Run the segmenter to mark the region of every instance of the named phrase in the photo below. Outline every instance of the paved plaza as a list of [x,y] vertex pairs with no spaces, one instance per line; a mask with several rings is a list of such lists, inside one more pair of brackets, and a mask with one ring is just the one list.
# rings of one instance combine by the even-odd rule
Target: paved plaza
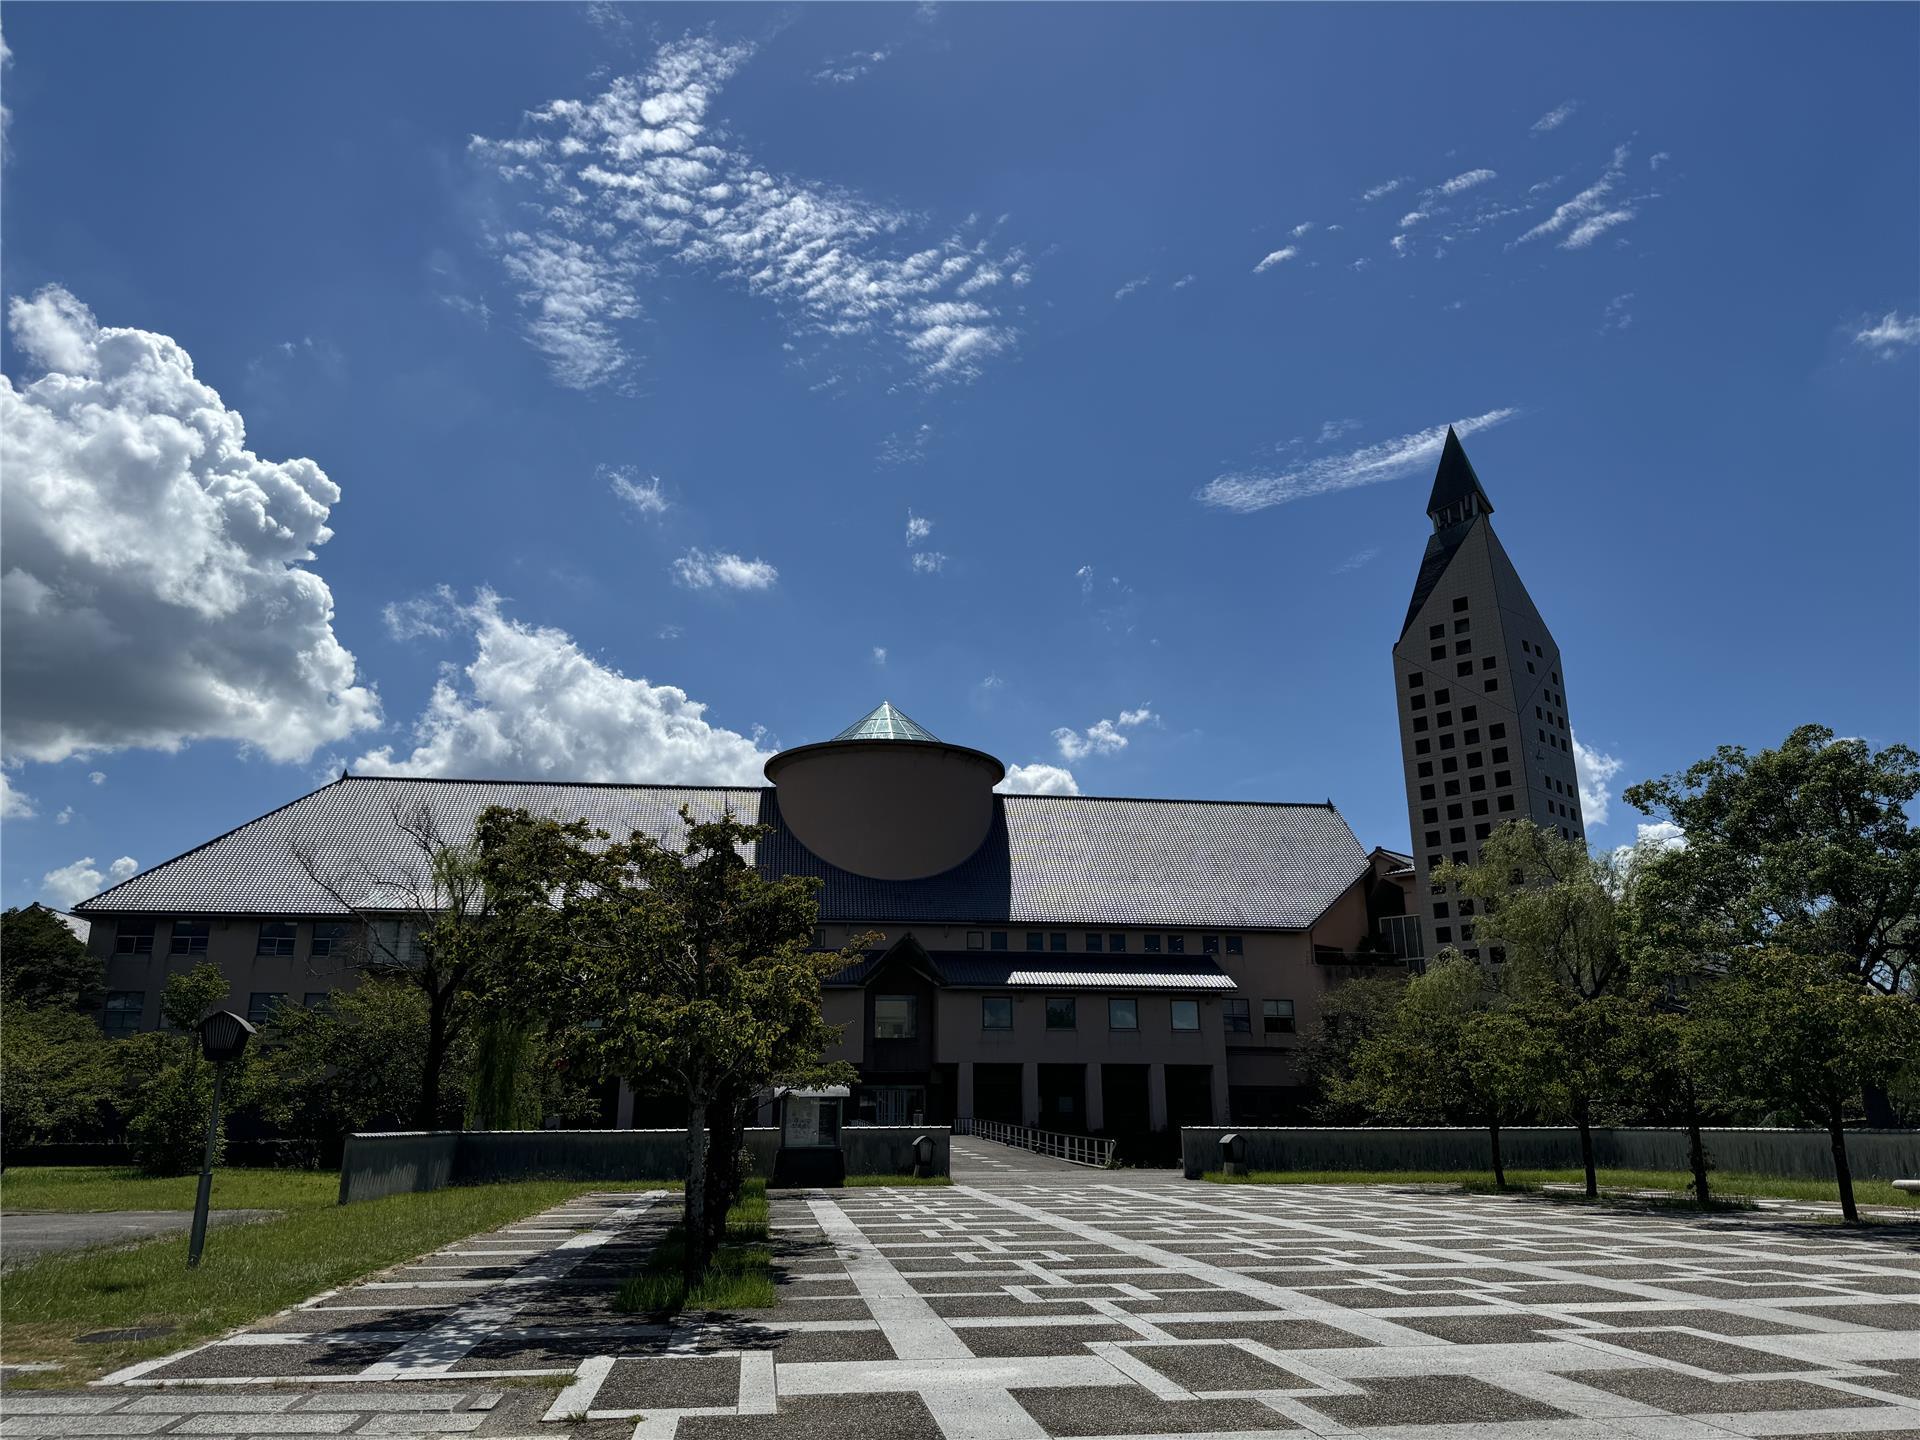
[[612,1311],[613,1292],[677,1214],[677,1195],[592,1195],[310,1302],[219,1342],[130,1368],[81,1396],[1,1396],[4,1436],[436,1435],[831,1440],[1280,1434],[1480,1440],[1872,1435],[1920,1440],[1920,1229],[1885,1225],[1862,1233],[1800,1219],[1648,1212],[1397,1188],[1211,1186],[1158,1172],[1096,1172],[960,1139],[953,1187],[776,1192],[772,1207],[781,1296],[774,1310],[655,1323]]

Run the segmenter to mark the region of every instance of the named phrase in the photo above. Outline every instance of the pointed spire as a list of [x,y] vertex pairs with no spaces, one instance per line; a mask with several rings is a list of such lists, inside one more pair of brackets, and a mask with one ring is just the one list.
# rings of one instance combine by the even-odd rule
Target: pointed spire
[[888,701],[883,701],[878,707],[834,737],[835,741],[858,740],[900,740],[938,743],[935,736],[896,708]]
[[1452,425],[1449,425],[1426,511],[1435,521],[1437,529],[1442,523],[1442,512],[1450,512],[1448,523],[1476,514],[1492,513],[1493,508]]

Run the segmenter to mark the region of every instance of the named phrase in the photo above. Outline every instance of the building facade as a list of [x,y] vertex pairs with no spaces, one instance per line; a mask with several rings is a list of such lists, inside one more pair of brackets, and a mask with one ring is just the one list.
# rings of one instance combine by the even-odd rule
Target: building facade
[[[780,752],[767,763],[765,788],[425,780],[347,776],[77,906],[111,988],[102,1022],[115,1034],[153,1027],[167,974],[209,960],[228,975],[233,1007],[263,1020],[277,1004],[314,1004],[355,979],[367,945],[360,926],[398,927],[400,910],[382,910],[422,877],[405,825],[424,813],[443,836],[470,834],[479,811],[496,804],[680,843],[683,805],[698,819],[731,811],[770,830],[748,858],[767,874],[809,874],[821,880],[819,946],[834,950],[869,932],[883,937],[826,988],[825,1016],[842,1030],[836,1057],[858,1068],[857,1117],[879,1122],[992,1118],[1068,1131],[1121,1134],[1208,1122],[1249,1123],[1297,1115],[1300,1047],[1329,988],[1358,973],[1404,973],[1414,858],[1362,847],[1333,806],[999,794],[1004,766],[985,752],[943,742],[886,703],[830,741]],[[621,1096],[619,1123],[648,1123],[646,1097]]]
[[1560,650],[1491,525],[1492,506],[1456,434],[1449,427],[1427,508],[1433,528],[1393,657],[1413,857],[1413,893],[1425,936],[1411,951],[1456,947],[1475,957],[1473,901],[1431,883],[1432,872],[1444,862],[1472,863],[1495,825],[1522,817],[1570,839],[1585,839]]

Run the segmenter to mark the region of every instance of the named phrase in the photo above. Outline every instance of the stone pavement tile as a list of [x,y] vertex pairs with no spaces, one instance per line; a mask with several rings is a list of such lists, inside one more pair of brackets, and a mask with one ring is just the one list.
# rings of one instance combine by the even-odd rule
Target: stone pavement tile
[[1303,1396],[1301,1402],[1340,1424],[1357,1427],[1417,1424],[1452,1424],[1544,1420],[1564,1417],[1564,1412],[1469,1376],[1416,1376],[1393,1378],[1371,1378],[1355,1382],[1367,1393],[1359,1396]]
[[1622,1296],[1620,1291],[1603,1287],[1569,1283],[1552,1283],[1542,1284],[1526,1283],[1523,1277],[1512,1277],[1518,1282],[1513,1289],[1503,1293],[1506,1300],[1525,1305],[1551,1305],[1601,1303],[1618,1300]]
[[195,1387],[168,1390],[155,1394],[145,1394],[127,1404],[121,1413],[162,1413],[176,1415],[187,1413],[263,1413],[291,1409],[300,1396],[259,1389],[248,1393],[214,1393]]
[[1801,1298],[1832,1298],[1832,1292],[1819,1287],[1792,1283],[1769,1284],[1764,1282],[1744,1283],[1713,1279],[1679,1279],[1662,1282],[1670,1289],[1711,1299],[1760,1302],[1770,1299]]
[[457,1390],[428,1390],[418,1385],[406,1393],[357,1391],[351,1387],[332,1387],[328,1392],[312,1395],[302,1400],[298,1408],[304,1412],[425,1413],[453,1411],[466,1397],[466,1392]]
[[259,1333],[331,1333],[362,1330],[387,1332],[416,1331],[432,1328],[447,1318],[448,1310],[432,1309],[342,1310],[311,1308],[300,1309],[256,1323],[249,1329]]
[[1374,1346],[1374,1342],[1316,1321],[1306,1320],[1261,1319],[1218,1322],[1181,1321],[1168,1320],[1159,1322],[1159,1327],[1176,1338],[1213,1340],[1231,1338],[1252,1340],[1277,1350],[1343,1348],[1362,1349]]
[[1904,1428],[1897,1430],[1876,1429],[1868,1432],[1852,1431],[1792,1432],[1792,1440],[1868,1440],[1920,1440],[1920,1428]]
[[0,1418],[0,1436],[5,1440],[15,1440],[19,1437],[118,1436],[139,1436],[150,1435],[172,1423],[177,1416],[160,1414],[97,1414],[19,1415],[11,1412]]
[[990,1295],[949,1295],[928,1297],[928,1303],[934,1314],[947,1319],[986,1316],[1024,1316],[1092,1313],[1090,1308],[1084,1300],[1055,1297],[1046,1293],[1039,1302],[1025,1302],[1005,1294]]
[[1833,1368],[1826,1362],[1794,1359],[1784,1355],[1691,1335],[1669,1332],[1610,1332],[1603,1337],[1604,1343],[1723,1374],[1742,1374],[1796,1371],[1817,1371]]
[[358,1417],[350,1413],[247,1415],[229,1414],[192,1414],[175,1426],[171,1434],[208,1435],[328,1435],[342,1433],[357,1422]]
[[918,1396],[907,1392],[860,1395],[798,1397],[780,1401],[778,1414],[732,1417],[685,1417],[678,1423],[679,1440],[944,1440],[943,1433]]
[[1863,1303],[1797,1307],[1807,1313],[1879,1329],[1920,1332],[1920,1304]]
[[1085,1343],[1092,1341],[1115,1341],[1135,1338],[1135,1332],[1117,1323],[1064,1326],[967,1327],[956,1332],[975,1356],[985,1358],[1024,1356],[1085,1355]]
[[739,1357],[627,1358],[615,1362],[591,1403],[594,1410],[689,1408],[733,1406],[739,1399],[741,1364]]
[[453,1365],[453,1373],[480,1370],[571,1367],[592,1356],[641,1348],[636,1342],[588,1332],[582,1335],[539,1339],[516,1336],[509,1332],[500,1339],[482,1341]]
[[403,1435],[466,1434],[477,1430],[487,1418],[484,1412],[434,1414],[401,1414],[385,1413],[373,1415],[356,1433],[367,1435]]
[[1303,1293],[1345,1308],[1366,1309],[1418,1308],[1433,1306],[1437,1304],[1491,1306],[1491,1302],[1472,1294],[1463,1293],[1440,1301],[1430,1294],[1404,1294],[1370,1286],[1330,1286],[1304,1288]]
[[859,1291],[851,1279],[838,1277],[819,1279],[811,1278],[799,1279],[789,1276],[776,1276],[775,1284],[797,1297],[818,1298],[857,1298]]
[[1882,1402],[1801,1381],[1711,1381],[1651,1366],[1642,1368],[1568,1372],[1564,1378],[1678,1414],[1742,1413],[1758,1411],[1848,1408],[1874,1406]]
[[1142,1345],[1128,1347],[1129,1356],[1152,1367],[1181,1387],[1194,1392],[1233,1390],[1299,1389],[1312,1384],[1295,1373],[1239,1347],[1224,1343],[1200,1343],[1176,1346]]
[[485,1286],[440,1287],[397,1284],[378,1288],[362,1284],[342,1291],[319,1302],[311,1308],[325,1309],[343,1306],[406,1308],[418,1306],[443,1307],[459,1305],[482,1293]]
[[389,1343],[369,1344],[345,1343],[338,1344],[248,1345],[217,1344],[183,1356],[145,1375],[148,1380],[207,1379],[267,1377],[293,1380],[305,1375],[337,1374],[344,1371],[358,1371],[391,1353],[395,1347]]
[[1294,1423],[1258,1402],[1243,1400],[1166,1401],[1133,1387],[1066,1387],[1047,1389],[1016,1389],[1010,1393],[1051,1436],[1160,1435],[1294,1429]]
[[12,1415],[40,1415],[91,1414],[110,1409],[121,1402],[118,1396],[49,1394],[43,1395],[27,1392],[0,1391],[0,1418]]
[[1878,1359],[1866,1363],[1866,1368],[1891,1373],[1861,1378],[1858,1382],[1878,1390],[1920,1399],[1920,1359]]
[[1833,1278],[1833,1283],[1858,1292],[1893,1295],[1920,1295],[1920,1275],[1845,1275]]
[[1553,1317],[1527,1314],[1499,1313],[1469,1316],[1404,1317],[1398,1323],[1441,1340],[1457,1344],[1548,1343],[1560,1338],[1542,1331],[1578,1328]]
[[917,1294],[929,1295],[997,1290],[1007,1285],[1031,1284],[1036,1278],[1029,1272],[1017,1269],[988,1269],[982,1267],[960,1276],[936,1275],[905,1276]]
[[810,1300],[794,1295],[790,1289],[777,1292],[776,1304],[770,1316],[778,1320],[795,1321],[863,1321],[872,1318],[865,1302],[857,1299],[834,1299]]
[[1615,1310],[1582,1310],[1579,1319],[1624,1328],[1657,1325],[1704,1330],[1723,1335],[1768,1335],[1806,1332],[1806,1327],[1797,1327],[1727,1311],[1700,1309],[1651,1311],[1645,1308]]
[[780,1338],[776,1355],[777,1362],[783,1364],[895,1359],[895,1353],[884,1333],[877,1329],[860,1330],[848,1329],[833,1331],[811,1331],[791,1332]]

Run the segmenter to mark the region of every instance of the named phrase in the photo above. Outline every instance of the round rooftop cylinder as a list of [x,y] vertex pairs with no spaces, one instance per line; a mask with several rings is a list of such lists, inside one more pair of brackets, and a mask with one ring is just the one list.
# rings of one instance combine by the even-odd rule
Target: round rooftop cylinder
[[879,708],[830,741],[783,750],[766,762],[765,775],[776,787],[780,813],[787,827],[813,854],[849,873],[885,880],[915,880],[942,873],[966,861],[984,842],[993,819],[993,788],[1006,774],[1000,761],[983,752],[942,742],[885,702]]

